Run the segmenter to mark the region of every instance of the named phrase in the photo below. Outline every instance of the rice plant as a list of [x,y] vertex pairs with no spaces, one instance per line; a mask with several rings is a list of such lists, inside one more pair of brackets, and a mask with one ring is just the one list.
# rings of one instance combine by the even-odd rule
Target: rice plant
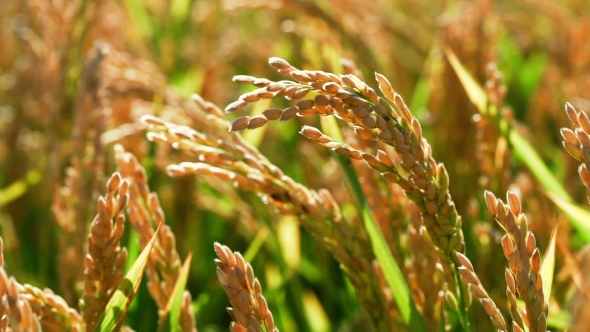
[[590,325],[588,310],[590,159],[589,68],[590,2],[395,1],[257,1],[35,0],[26,2],[9,0],[0,5],[0,174],[0,331],[512,331],[586,331]]

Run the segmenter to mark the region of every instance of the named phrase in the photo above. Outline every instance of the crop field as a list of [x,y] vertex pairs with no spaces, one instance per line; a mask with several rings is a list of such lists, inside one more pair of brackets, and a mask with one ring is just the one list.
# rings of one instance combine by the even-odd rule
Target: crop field
[[1,0],[0,5],[0,332],[41,331],[297,331],[590,331],[590,117],[590,0],[441,1],[409,0]]

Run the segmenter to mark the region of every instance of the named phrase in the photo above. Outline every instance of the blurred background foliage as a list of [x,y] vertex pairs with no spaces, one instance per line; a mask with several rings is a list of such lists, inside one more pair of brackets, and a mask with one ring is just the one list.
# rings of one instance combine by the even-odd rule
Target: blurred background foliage
[[[231,317],[224,310],[229,303],[215,277],[213,241],[219,241],[244,254],[257,272],[278,325],[284,331],[358,330],[367,323],[353,290],[333,259],[300,228],[295,217],[278,217],[253,194],[239,191],[227,184],[203,177],[169,178],[164,166],[182,159],[180,153],[150,144],[137,120],[143,114],[161,115],[206,132],[206,126],[161,101],[166,93],[185,98],[194,92],[223,108],[249,88],[231,82],[231,76],[241,74],[280,79],[265,61],[272,56],[282,57],[298,68],[354,72],[374,86],[373,71],[384,74],[418,117],[438,161],[444,162],[450,174],[452,195],[462,218],[468,253],[484,285],[499,291],[490,295],[502,304],[504,284],[502,274],[483,272],[505,263],[499,243],[500,233],[483,206],[483,189],[493,190],[500,198],[507,188],[518,188],[541,250],[545,248],[553,224],[559,220],[562,246],[587,263],[590,256],[524,166],[512,160],[501,177],[486,177],[476,160],[477,138],[473,117],[476,113],[442,51],[448,45],[481,84],[486,80],[487,63],[496,62],[507,87],[506,103],[522,132],[577,201],[585,202],[585,189],[578,179],[576,162],[561,149],[558,131],[569,123],[562,107],[567,100],[579,109],[590,109],[590,3],[586,0],[541,1],[287,0],[27,0],[0,1],[0,235],[4,238],[7,269],[22,282],[53,289],[73,306],[80,291],[79,264],[87,228],[95,214],[96,198],[114,168],[112,146],[116,141],[135,154],[147,169],[151,190],[158,193],[182,258],[191,250],[195,252],[187,287],[193,295],[197,325],[201,331],[226,330]],[[288,175],[311,188],[329,188],[350,219],[355,215],[341,171],[329,152],[296,135],[300,125],[319,119],[302,118],[243,134]],[[152,331],[157,321],[156,307],[143,286],[129,313],[127,324],[138,331]],[[572,284],[558,257],[554,296],[558,307],[567,311]],[[492,324],[477,303],[471,312],[474,329],[491,330]],[[132,234],[125,234],[124,243],[133,243]]]

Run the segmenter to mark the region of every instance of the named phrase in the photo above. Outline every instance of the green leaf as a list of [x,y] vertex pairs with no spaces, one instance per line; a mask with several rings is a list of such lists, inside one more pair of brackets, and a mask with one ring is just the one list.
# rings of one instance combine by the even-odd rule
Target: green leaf
[[518,45],[506,31],[501,31],[498,46],[498,50],[501,61],[501,67],[504,68],[504,83],[515,90],[511,92],[515,102],[519,102],[523,105],[528,103],[542,81],[542,77],[547,66],[548,58],[546,52],[537,52],[530,54],[525,57]]
[[261,228],[258,232],[256,236],[252,241],[243,256],[245,261],[252,261],[255,257],[261,248],[264,243],[270,232],[269,228],[265,226]]
[[112,331],[121,324],[127,310],[137,292],[148,261],[149,255],[159,231],[159,226],[151,239],[145,247],[131,268],[127,273],[116,291],[107,304],[105,311],[101,316],[94,332],[108,332]]
[[181,24],[186,22],[190,14],[191,0],[172,0],[169,7],[170,9],[170,15],[175,24]]
[[125,271],[129,271],[132,267],[138,257],[139,257],[141,249],[139,243],[139,235],[135,229],[136,228],[131,228],[129,232],[129,237],[127,243],[127,252],[128,250],[127,260],[125,264]]
[[569,218],[573,226],[577,229],[578,233],[586,242],[590,242],[590,212],[589,212],[579,204],[575,203],[570,200],[551,193],[546,193],[546,196],[552,200]]
[[569,196],[558,180],[554,177],[552,172],[547,167],[535,150],[520,134],[513,130],[508,134],[508,139],[512,146],[515,156],[528,167],[531,172],[540,183],[546,191],[559,196],[563,199],[570,200]]
[[571,327],[572,323],[572,317],[570,312],[566,309],[560,308],[562,309],[553,310],[547,319],[547,326],[555,329],[564,331],[567,330]]
[[[404,323],[410,326],[411,331],[426,331],[426,326],[422,317],[417,310],[414,303],[411,298],[409,287],[406,282],[404,276],[392,255],[388,245],[374,217],[370,208],[366,197],[363,192],[356,173],[349,160],[345,156],[338,155],[338,159],[348,179],[359,207],[364,226],[369,236],[373,251],[381,267],[384,276],[403,319]],[[332,117],[321,117],[322,127],[326,134],[336,139],[341,140],[342,136],[336,120]]]
[[423,66],[422,72],[413,90],[412,96],[408,105],[414,116],[420,119],[425,116],[426,111],[431,94],[430,75],[438,70],[440,60],[438,47],[433,47],[429,53],[427,58]]
[[[124,271],[129,271],[132,267],[138,257],[139,257],[141,250],[139,242],[139,236],[135,228],[130,228],[129,237],[126,245],[128,253],[126,263],[125,261]],[[134,314],[138,309],[140,305],[140,301],[137,299],[132,302],[127,311],[129,317],[134,317]]]
[[548,62],[548,58],[546,53],[535,53],[529,56],[527,60],[523,65],[518,72],[517,79],[526,99],[529,101],[535,91],[536,91],[543,80],[542,79]]
[[41,181],[41,175],[38,171],[32,170],[27,173],[24,179],[17,180],[8,186],[0,189],[0,207],[4,206],[19,198],[26,193],[30,186],[37,184]]
[[158,329],[159,332],[171,332],[180,330],[179,322],[180,318],[180,313],[182,306],[183,297],[190,270],[192,256],[192,252],[190,252],[187,257],[182,267],[176,282],[170,298],[167,303],[165,312]]
[[445,48],[445,53],[450,63],[463,86],[470,100],[477,108],[479,112],[483,115],[487,115],[487,106],[488,102],[486,93],[469,73],[462,65],[454,53],[450,48]]

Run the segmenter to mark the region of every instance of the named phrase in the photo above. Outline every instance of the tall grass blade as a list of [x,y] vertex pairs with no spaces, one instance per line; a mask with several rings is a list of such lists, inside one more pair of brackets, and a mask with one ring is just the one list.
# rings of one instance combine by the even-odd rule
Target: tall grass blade
[[482,115],[487,115],[487,109],[488,101],[485,92],[481,87],[463,66],[453,51],[449,48],[445,48],[445,53],[449,61],[460,81],[468,96],[468,97]]
[[[542,277],[543,285],[543,294],[544,292],[546,302],[549,302],[552,287],[553,279],[555,268],[555,250],[557,233],[558,225],[556,224],[553,229],[551,233],[550,241],[542,260],[540,271]],[[551,312],[549,310],[549,315]]]
[[590,242],[590,213],[584,208],[578,204],[574,203],[570,199],[565,199],[557,195],[550,193],[546,193],[547,197],[551,199],[570,219],[571,222],[578,232],[578,233],[586,242]]
[[181,269],[173,290],[172,294],[167,304],[164,316],[163,316],[158,329],[159,332],[168,332],[179,331],[180,329],[179,323],[184,291],[186,289],[186,285],[189,273],[193,254],[190,251]]
[[41,174],[37,171],[29,171],[24,179],[17,180],[4,188],[0,188],[0,207],[5,206],[17,199],[21,197],[26,193],[30,186],[37,184],[41,181]]

